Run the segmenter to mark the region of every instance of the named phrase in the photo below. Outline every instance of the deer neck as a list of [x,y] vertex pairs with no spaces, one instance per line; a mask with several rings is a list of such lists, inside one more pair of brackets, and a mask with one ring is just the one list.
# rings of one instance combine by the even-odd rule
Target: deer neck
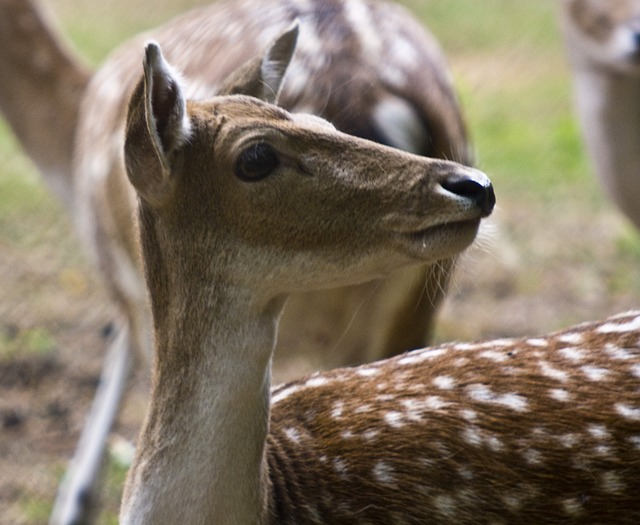
[[[281,300],[259,309],[244,290],[211,282],[205,289],[185,290],[167,303],[168,311],[173,312],[171,321],[156,330],[157,349],[151,405],[139,445],[139,453],[133,467],[123,505],[123,523],[177,523],[256,524],[264,522],[268,496],[265,445],[269,422],[269,409],[271,358],[275,342],[277,318],[282,308]],[[215,297],[214,305],[207,297]]]
[[640,151],[637,147],[640,143],[640,75],[625,75],[600,67],[578,66],[575,71],[575,83],[577,107],[587,145],[599,177],[610,195],[632,216],[637,216],[637,204],[635,200],[637,181],[640,174]]

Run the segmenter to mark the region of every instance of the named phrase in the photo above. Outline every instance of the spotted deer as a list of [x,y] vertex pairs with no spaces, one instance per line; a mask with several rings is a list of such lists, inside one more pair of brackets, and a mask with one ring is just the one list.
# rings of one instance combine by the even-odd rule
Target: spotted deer
[[573,70],[576,104],[588,152],[594,164],[596,173],[605,190],[617,205],[636,226],[640,228],[640,122],[640,0],[561,0],[562,20],[566,44]]
[[[68,477],[56,504],[52,523],[75,523],[83,513],[124,384],[132,364],[143,362],[151,355],[151,326],[140,262],[134,194],[125,175],[122,149],[126,103],[133,87],[143,41],[151,37],[165,45],[170,59],[179,63],[188,81],[187,96],[196,99],[218,92],[234,68],[260,53],[294,19],[300,20],[301,37],[279,100],[284,109],[315,114],[332,122],[340,131],[415,153],[471,164],[470,147],[445,60],[436,40],[401,7],[385,2],[362,0],[280,0],[220,2],[185,14],[120,46],[96,73],[90,72],[55,31],[35,0],[0,0],[0,109],[31,158],[72,213],[79,230],[104,277],[119,312],[116,333],[108,352],[97,394]],[[368,361],[425,345],[430,336],[436,312],[446,290],[454,258],[447,256],[430,264],[403,269],[375,281],[327,290],[313,290],[292,294],[281,320],[278,354],[298,347],[311,356],[324,355],[327,362],[349,364]]]
[[472,242],[480,220],[491,212],[495,200],[489,180],[480,172],[451,162],[423,158],[342,134],[317,117],[293,114],[273,105],[298,31],[295,26],[276,40],[263,57],[208,100],[187,100],[185,86],[153,42],[146,47],[142,77],[130,101],[125,144],[125,168],[139,196],[140,234],[154,322],[156,348],[151,403],[125,489],[121,523],[260,524],[479,524],[639,523],[640,508],[640,312],[631,312],[542,337],[452,344],[409,352],[383,361],[321,373],[271,389],[270,372],[279,315],[289,293],[302,289],[358,283],[404,267],[454,255]]

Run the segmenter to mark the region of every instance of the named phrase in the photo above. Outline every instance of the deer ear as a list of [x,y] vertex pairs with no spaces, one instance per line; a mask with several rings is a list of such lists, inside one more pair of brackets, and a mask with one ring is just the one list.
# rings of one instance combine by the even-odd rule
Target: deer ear
[[132,94],[128,112],[125,145],[125,163],[129,179],[142,197],[151,203],[164,200],[172,188],[171,162],[175,153],[189,138],[190,125],[186,113],[186,104],[179,76],[165,60],[158,44],[153,41],[146,45],[143,65],[145,74]]
[[218,91],[218,95],[226,95],[239,94],[251,96],[272,104],[276,104],[286,72],[295,51],[299,30],[299,24],[296,20],[290,27],[275,40],[262,56],[249,62],[242,66],[230,75]]

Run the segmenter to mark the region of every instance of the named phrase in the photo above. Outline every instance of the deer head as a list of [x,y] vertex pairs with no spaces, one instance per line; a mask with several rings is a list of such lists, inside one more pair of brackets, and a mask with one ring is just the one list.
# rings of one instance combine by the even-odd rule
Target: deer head
[[[491,213],[495,200],[490,181],[480,172],[451,162],[422,158],[340,133],[331,124],[315,116],[291,114],[274,105],[295,47],[298,25],[285,32],[260,59],[244,66],[226,82],[221,93],[207,101],[185,101],[181,79],[163,57],[158,44],[147,44],[143,76],[130,102],[124,155],[128,174],[140,197],[142,226],[155,231],[156,248],[186,271],[197,271],[203,278],[219,276],[271,296],[298,290],[357,283],[379,277],[400,266],[433,261],[458,254],[473,241],[481,219]],[[194,261],[188,254],[195,245],[207,246],[207,253],[219,254],[215,261]],[[169,243],[157,225],[184,231]]]

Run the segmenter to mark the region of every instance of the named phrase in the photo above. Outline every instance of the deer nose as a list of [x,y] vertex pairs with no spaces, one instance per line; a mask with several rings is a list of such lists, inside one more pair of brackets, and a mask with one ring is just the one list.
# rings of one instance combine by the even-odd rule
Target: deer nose
[[462,173],[453,174],[447,177],[441,184],[444,189],[454,194],[472,201],[481,211],[484,217],[490,215],[495,205],[496,201],[494,190],[489,178],[481,172],[473,169],[469,169]]

